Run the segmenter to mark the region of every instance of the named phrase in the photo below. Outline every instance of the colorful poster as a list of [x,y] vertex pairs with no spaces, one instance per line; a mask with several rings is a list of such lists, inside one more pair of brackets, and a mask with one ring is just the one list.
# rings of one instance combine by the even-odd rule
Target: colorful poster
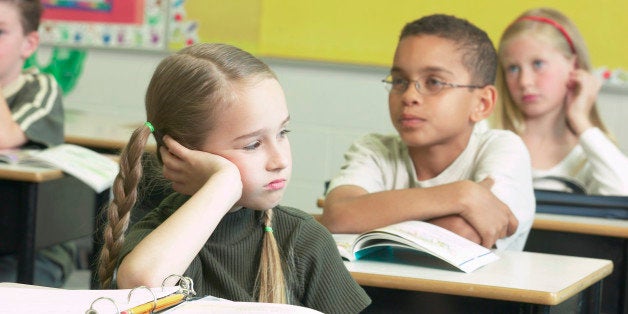
[[55,9],[65,8],[82,10],[89,11],[94,11],[107,12],[111,11],[113,4],[114,0],[42,0],[42,3],[46,9],[54,8]]
[[132,49],[165,50],[167,43],[167,19],[168,1],[161,0],[44,0],[45,9],[39,31],[42,43],[60,46],[83,47],[125,48]]
[[87,1],[83,0],[79,1],[61,0],[49,0],[44,2],[45,9],[42,18],[45,20],[54,20],[68,22],[116,23],[141,25],[144,14],[144,0],[97,0]]

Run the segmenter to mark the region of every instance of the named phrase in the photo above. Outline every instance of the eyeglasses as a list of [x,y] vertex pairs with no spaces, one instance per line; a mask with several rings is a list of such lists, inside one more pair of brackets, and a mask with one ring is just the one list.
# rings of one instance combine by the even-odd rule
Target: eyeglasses
[[417,91],[421,94],[427,96],[438,94],[444,87],[457,88],[481,88],[484,86],[474,85],[468,85],[456,84],[445,82],[429,77],[418,80],[408,80],[390,75],[383,79],[382,81],[389,92],[394,93],[401,94],[405,92],[410,84],[412,82]]

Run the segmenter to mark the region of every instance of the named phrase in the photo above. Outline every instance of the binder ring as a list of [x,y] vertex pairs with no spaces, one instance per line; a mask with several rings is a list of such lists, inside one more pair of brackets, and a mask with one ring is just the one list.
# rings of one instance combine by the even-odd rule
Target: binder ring
[[147,287],[145,286],[139,286],[134,288],[130,291],[129,292],[127,302],[130,302],[131,298],[131,296],[136,289],[138,289],[142,288],[148,290],[151,294],[153,298],[153,307],[150,312],[151,313],[156,309],[157,303],[157,299],[153,291]]
[[172,274],[168,276],[162,281],[162,292],[164,288],[166,283],[166,282],[169,278],[174,277],[178,278],[180,283],[180,288],[179,292],[184,294],[188,297],[197,295],[193,287],[193,280],[189,277],[179,275],[175,274]]
[[107,300],[111,302],[114,306],[116,310],[116,313],[120,313],[119,309],[117,305],[114,300],[108,297],[100,297],[96,299],[90,304],[90,308],[84,313],[87,314],[97,314],[98,312],[93,308],[94,304],[100,300]]

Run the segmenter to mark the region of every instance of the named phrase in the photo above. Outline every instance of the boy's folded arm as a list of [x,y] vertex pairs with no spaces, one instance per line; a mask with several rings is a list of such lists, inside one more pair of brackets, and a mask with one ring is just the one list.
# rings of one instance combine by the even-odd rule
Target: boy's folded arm
[[500,201],[486,188],[477,183],[465,180],[439,186],[427,188],[415,188],[369,193],[364,189],[357,186],[347,185],[336,187],[327,195],[321,222],[333,233],[359,233],[384,226],[409,220],[427,220],[446,216],[459,214],[476,230],[483,240],[481,245],[492,246],[496,240],[511,234],[516,230],[517,221],[506,205]]
[[475,228],[471,225],[459,215],[450,215],[448,216],[440,217],[428,220],[426,221],[428,222],[453,232],[475,243],[480,244],[482,243],[482,239],[480,235]]

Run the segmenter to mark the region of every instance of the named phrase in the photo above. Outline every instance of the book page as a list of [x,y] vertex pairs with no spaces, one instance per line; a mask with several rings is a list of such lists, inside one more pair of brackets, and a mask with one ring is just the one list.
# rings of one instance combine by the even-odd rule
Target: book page
[[45,162],[58,168],[82,181],[99,193],[105,190],[111,186],[118,172],[118,164],[111,159],[101,154],[86,148],[77,145],[69,144],[62,144],[36,153],[20,162],[24,163],[35,160],[37,162]]
[[[27,159],[37,153],[41,150],[23,149],[2,149],[0,152],[0,162],[11,164],[16,164]],[[45,167],[49,168],[53,166],[44,162],[37,162],[35,166]]]
[[358,238],[358,234],[332,234],[335,241],[340,254],[342,258],[351,261],[356,260],[353,250],[354,241]]
[[218,313],[222,314],[237,313],[277,313],[314,314],[321,313],[321,312],[308,308],[294,305],[269,303],[249,302],[235,302],[224,300],[218,300],[213,297],[208,297],[197,300],[188,301],[170,310],[164,311],[164,313]]
[[[105,297],[109,298],[115,302],[119,311],[123,311],[133,307],[153,300],[153,296],[147,291],[143,289],[134,289],[130,302],[128,296],[131,289],[104,290],[80,290],[60,289],[26,285],[17,285],[15,286],[0,286],[0,295],[1,311],[6,311],[10,313],[85,313],[90,307],[93,301],[100,297]],[[99,313],[116,313],[115,307],[109,300],[98,300],[93,307]],[[154,292],[156,299],[173,293],[179,289],[178,285],[173,287],[155,288],[150,289]]]
[[441,227],[422,221],[407,221],[364,233],[356,242],[356,252],[373,246],[402,245],[422,251],[426,252],[444,260],[456,267],[466,272],[470,272],[486,264],[498,259],[498,256],[488,249]]

